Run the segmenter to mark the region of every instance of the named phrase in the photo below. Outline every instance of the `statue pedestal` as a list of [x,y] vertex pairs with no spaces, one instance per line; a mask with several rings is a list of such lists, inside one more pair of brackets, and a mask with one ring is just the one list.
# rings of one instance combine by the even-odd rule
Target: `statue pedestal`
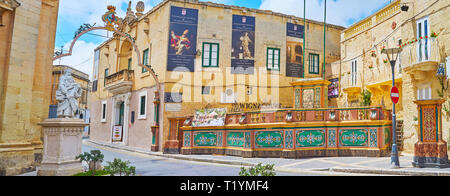
[[423,101],[414,101],[418,106],[419,122],[418,137],[419,141],[415,144],[413,166],[421,168],[430,167],[444,168],[449,167],[448,160],[448,156],[447,143],[443,140],[442,133],[442,105],[446,100],[425,100]]
[[84,122],[82,119],[59,118],[57,119],[47,119],[43,122],[38,124],[44,128],[44,145],[43,160],[40,167],[38,169],[37,176],[70,176],[78,173],[83,172],[82,163],[75,158],[81,154],[82,140],[82,134],[84,130],[84,127],[90,124]]

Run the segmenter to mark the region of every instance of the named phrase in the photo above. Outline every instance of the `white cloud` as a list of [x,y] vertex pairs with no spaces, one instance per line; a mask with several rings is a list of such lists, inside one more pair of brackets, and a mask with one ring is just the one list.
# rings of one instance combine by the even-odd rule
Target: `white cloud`
[[[126,14],[126,10],[121,10],[123,3],[128,4],[129,0],[94,0],[96,1],[88,0],[62,0],[60,3],[59,12],[60,22],[71,23],[69,24],[62,24],[62,28],[66,28],[70,26],[77,26],[86,23],[92,24],[96,23],[96,26],[102,26],[103,24],[101,17],[107,10],[107,5],[114,5],[117,9],[116,11],[118,16],[124,17]],[[90,41],[85,41],[91,39],[87,39],[83,40],[78,40],[73,49],[72,56],[64,57],[59,60],[54,61],[55,66],[60,64],[70,66],[83,72],[90,75],[91,79],[93,72],[93,65],[94,49],[98,47],[99,43],[95,43]],[[152,7],[162,0],[145,0],[146,7],[145,12],[149,11]],[[64,44],[64,52],[67,53],[73,40]],[[91,33],[107,36],[107,31],[96,31]],[[132,1],[132,8],[135,12],[135,6],[137,1]],[[54,49],[58,50],[61,48],[57,47]],[[87,36],[86,33],[83,37]]]
[[[370,15],[387,3],[391,0],[327,0],[327,23],[339,25],[346,27],[359,20]],[[303,18],[304,14],[304,0],[283,0],[282,3],[278,0],[263,0],[260,9],[271,10],[277,12],[298,16]],[[324,17],[324,0],[306,0],[306,18],[318,21],[323,21]]]
[[[93,72],[93,71],[94,49],[99,45],[92,43],[86,42],[82,40],[78,40],[80,41],[77,41],[73,49],[73,54],[72,56],[64,57],[53,62],[54,65],[66,65],[74,68],[85,73],[90,75],[90,79]],[[68,43],[63,47],[68,49],[69,48],[71,43]]]

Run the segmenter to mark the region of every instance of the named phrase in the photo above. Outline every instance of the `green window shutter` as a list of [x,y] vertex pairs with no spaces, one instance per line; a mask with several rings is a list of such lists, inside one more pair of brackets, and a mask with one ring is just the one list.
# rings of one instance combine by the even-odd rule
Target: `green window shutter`
[[[145,49],[147,50],[144,50],[143,55],[143,65],[148,65],[148,61],[149,49]],[[146,69],[142,68],[142,73],[144,73],[148,72]]]
[[203,43],[202,62],[202,66],[205,67],[218,67],[219,65],[219,55],[220,45],[216,43]]
[[128,59],[128,70],[131,70],[132,64],[132,58]]
[[104,82],[104,86],[106,86],[106,79],[109,75],[109,69],[107,69],[109,68],[105,69]]
[[106,119],[106,104],[102,104],[102,119]]
[[280,70],[280,49],[272,48],[268,48],[267,51],[267,60],[266,62],[267,70]]
[[146,113],[146,96],[141,96],[141,102],[140,106],[141,104],[140,111],[140,115],[145,115]]
[[313,53],[309,54],[309,73],[312,74],[319,74],[319,55],[317,54],[311,54]]

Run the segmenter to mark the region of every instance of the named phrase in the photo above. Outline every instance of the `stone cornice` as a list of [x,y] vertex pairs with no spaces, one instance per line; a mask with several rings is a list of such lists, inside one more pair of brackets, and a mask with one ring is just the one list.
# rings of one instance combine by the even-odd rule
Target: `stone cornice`
[[16,8],[20,6],[20,3],[15,0],[0,0],[0,13],[4,12],[5,11],[12,11]]

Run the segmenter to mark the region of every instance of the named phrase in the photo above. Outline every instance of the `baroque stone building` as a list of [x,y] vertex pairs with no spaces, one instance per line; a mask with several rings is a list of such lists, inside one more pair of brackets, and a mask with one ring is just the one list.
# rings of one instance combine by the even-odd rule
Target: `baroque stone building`
[[388,58],[382,51],[389,48],[403,48],[395,68],[395,83],[400,91],[400,100],[396,107],[399,127],[397,131],[399,135],[398,142],[403,152],[410,153],[414,152],[414,145],[418,140],[418,110],[414,100],[446,99],[443,109],[443,138],[448,140],[450,129],[450,106],[448,100],[448,77],[442,79],[436,76],[439,66],[445,67],[447,77],[450,76],[450,25],[448,21],[450,15],[449,2],[436,0],[425,1],[417,0],[396,0],[372,15],[343,30],[341,40],[341,60],[330,67],[330,78],[338,78],[340,82],[340,93],[335,103],[340,107],[357,106],[361,105],[361,94],[365,89],[372,93],[371,106],[384,106],[392,110],[392,102],[390,96],[390,92],[392,85],[392,72]]
[[[95,50],[93,89],[91,96],[91,140],[124,145],[173,153],[180,153],[182,136],[181,128],[185,120],[194,114],[196,110],[208,108],[226,108],[230,113],[265,108],[292,108],[294,93],[291,83],[301,78],[322,78],[324,66],[324,23],[305,19],[273,12],[201,1],[166,0],[144,14],[140,8],[135,15],[130,6],[120,29],[132,37],[141,53],[138,60],[132,43],[117,36],[106,41]],[[343,27],[326,23],[326,44],[325,65],[340,59],[340,35]],[[158,116],[153,103],[157,88],[154,80],[147,71],[137,66],[138,61],[150,66],[155,71],[161,85],[161,111]],[[317,103],[311,100],[311,107],[321,107]]]
[[51,89],[52,61],[59,4],[59,0],[0,0],[0,44],[0,80],[0,175],[13,175],[33,170],[42,159],[42,128],[37,124],[48,117]]

